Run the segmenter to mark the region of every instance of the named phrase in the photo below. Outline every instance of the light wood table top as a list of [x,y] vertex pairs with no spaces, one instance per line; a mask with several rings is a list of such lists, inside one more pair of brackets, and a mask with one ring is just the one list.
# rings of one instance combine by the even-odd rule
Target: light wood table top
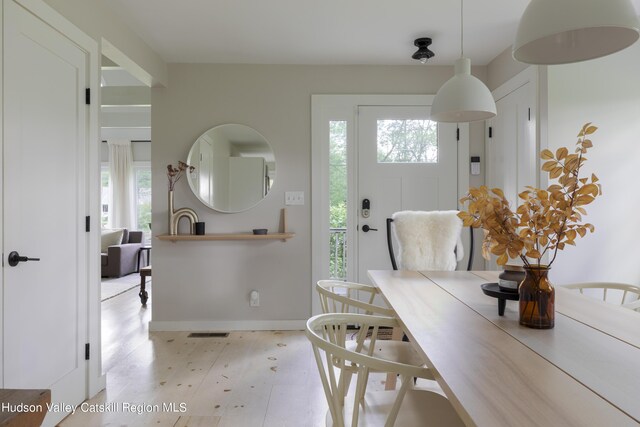
[[370,271],[368,275],[397,314],[411,341],[423,356],[428,366],[435,370],[437,380],[467,425],[492,427],[503,426],[638,426],[640,422],[640,315],[629,310],[609,305],[559,287],[556,293],[556,326],[550,330],[534,330],[518,325],[518,303],[508,301],[504,317],[498,316],[497,300],[482,294],[480,284],[497,279],[497,272],[444,272]]

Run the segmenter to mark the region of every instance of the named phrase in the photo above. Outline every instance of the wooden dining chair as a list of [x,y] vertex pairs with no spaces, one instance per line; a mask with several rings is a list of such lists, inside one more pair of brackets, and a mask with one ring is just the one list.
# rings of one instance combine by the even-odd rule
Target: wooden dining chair
[[374,314],[393,317],[395,315],[394,311],[385,305],[378,305],[374,304],[376,298],[379,294],[379,289],[373,286],[359,283],[336,280],[319,280],[316,285],[316,289],[320,296],[321,306],[323,313],[341,313],[354,312],[354,310],[361,310],[365,314]]
[[[380,327],[398,327],[398,320],[389,317],[342,313],[316,315],[307,321],[306,334],[311,343],[329,408],[329,413],[334,427],[379,426],[391,427],[396,425],[404,427],[425,426],[460,427],[464,424],[449,401],[442,392],[414,388],[413,377],[434,380],[432,373],[428,368],[380,359],[373,351],[362,352],[362,343],[355,349],[351,350],[346,348],[348,325],[358,324],[367,329],[371,328],[373,332],[372,338],[373,342]],[[388,391],[367,391],[366,387],[369,371],[379,371],[401,376],[401,386],[398,390]],[[352,393],[346,394],[344,376],[351,374],[355,370],[357,377],[356,385]]]
[[623,283],[609,282],[586,282],[584,283],[577,283],[564,285],[565,288],[579,290],[581,294],[592,296],[599,298],[606,302],[617,304],[625,308],[628,308],[640,312],[640,287],[633,285]]
[[[369,285],[352,282],[345,282],[337,280],[319,280],[315,286],[319,294],[323,313],[354,313],[358,310],[362,313],[369,315],[375,315],[391,317],[395,317],[395,313],[391,308],[374,304],[375,297],[380,294],[378,288]],[[358,346],[363,346],[356,351],[366,352],[373,351],[377,357],[386,360],[414,365],[423,365],[423,360],[410,343],[402,341],[402,330],[398,327],[393,330],[394,334],[391,340],[380,340],[375,337],[366,337],[371,331],[360,326],[353,340],[349,340],[346,345],[349,350],[353,350]],[[395,377],[388,375],[387,382],[388,389],[395,389]],[[346,375],[347,387],[351,377]]]

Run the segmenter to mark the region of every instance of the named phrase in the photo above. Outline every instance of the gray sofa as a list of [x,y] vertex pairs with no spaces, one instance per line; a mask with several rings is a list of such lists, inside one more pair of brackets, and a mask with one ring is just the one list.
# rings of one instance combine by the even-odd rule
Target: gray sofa
[[111,245],[106,248],[106,251],[101,254],[101,277],[120,277],[137,271],[137,259],[139,250],[142,247],[143,231],[129,231],[124,228],[121,243],[116,245]]

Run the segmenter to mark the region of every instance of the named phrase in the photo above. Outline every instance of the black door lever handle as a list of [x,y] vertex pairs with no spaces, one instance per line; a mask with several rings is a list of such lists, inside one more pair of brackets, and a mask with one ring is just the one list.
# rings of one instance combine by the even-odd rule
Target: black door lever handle
[[18,265],[20,262],[35,261],[40,261],[40,258],[31,258],[24,256],[20,256],[18,252],[16,251],[11,251],[8,257],[8,261],[9,265],[13,267]]
[[368,225],[367,226],[366,224],[362,226],[362,231],[365,232],[374,231],[378,231],[378,229],[372,228]]

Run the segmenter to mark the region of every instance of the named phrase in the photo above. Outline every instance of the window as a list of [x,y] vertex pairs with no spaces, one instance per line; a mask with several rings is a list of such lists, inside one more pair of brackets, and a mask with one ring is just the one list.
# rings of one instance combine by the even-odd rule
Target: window
[[[151,167],[149,162],[134,162],[134,192],[133,196],[134,216],[134,220],[133,229],[143,231],[144,235],[145,241],[150,241],[151,237],[151,231],[149,225],[151,222]],[[112,211],[110,192],[111,183],[109,165],[104,163],[101,168],[101,224],[103,228],[108,228],[112,227],[110,215]]]
[[346,279],[347,275],[346,248],[347,202],[347,121],[342,121],[329,121],[330,130],[329,181],[330,203],[330,277],[334,279]]
[[141,162],[134,166],[134,199],[136,230],[140,230],[144,232],[145,241],[150,241],[151,237],[150,222],[151,224],[151,168],[149,164],[145,162]]
[[377,155],[378,163],[438,163],[438,150],[437,123],[429,120],[377,120]]
[[107,163],[107,165],[103,164],[101,167],[101,224],[102,228],[110,228],[110,218],[109,216],[111,211],[110,206],[110,184],[111,186],[109,167]]

